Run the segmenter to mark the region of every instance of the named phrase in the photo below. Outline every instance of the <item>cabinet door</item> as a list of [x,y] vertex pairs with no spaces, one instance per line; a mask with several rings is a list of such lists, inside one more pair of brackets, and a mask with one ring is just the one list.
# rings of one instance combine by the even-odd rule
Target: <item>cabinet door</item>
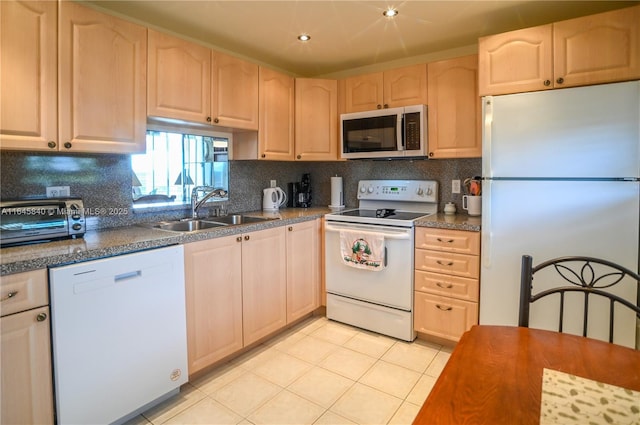
[[148,34],[149,49],[148,56],[148,108],[147,115],[203,123],[211,122],[211,52],[209,48],[149,29]]
[[481,102],[478,96],[478,58],[476,54],[459,58],[431,63],[428,64],[428,148],[430,158],[448,158],[481,157],[482,153],[481,138]]
[[286,325],[286,294],[287,290],[286,279],[286,240],[284,226],[255,232],[243,236],[242,246],[243,308],[243,325],[244,345],[246,346],[272,333]]
[[383,79],[383,72],[363,75],[352,77],[345,79],[345,113],[365,111],[378,109],[382,109],[384,103],[383,92],[384,88]]
[[552,24],[540,26],[479,38],[479,96],[496,95],[549,89],[553,87],[553,50],[552,39],[553,29]]
[[0,402],[0,422],[4,424],[53,424],[53,399],[49,308],[45,306],[0,318],[0,332],[1,336],[0,347],[1,373]]
[[185,276],[189,375],[196,372],[243,348],[242,328],[242,238],[238,236],[230,236],[185,244]]
[[455,341],[458,341],[464,332],[470,329],[478,321],[478,304],[470,302],[418,292],[415,292],[414,329],[418,332],[429,334]]
[[212,61],[212,110],[213,124],[233,128],[253,130],[258,130],[259,111],[258,107],[259,91],[259,69],[258,65],[227,55],[217,52],[213,52]]
[[640,78],[640,6],[637,6],[555,23],[553,28],[554,48],[554,74],[556,87],[575,86],[637,79]]
[[337,160],[338,154],[338,123],[337,100],[337,80],[309,79],[297,78],[295,82],[295,156],[296,160]]
[[421,104],[427,104],[427,95],[428,91],[427,82],[427,64],[416,65],[389,70],[384,72],[383,77],[384,82],[383,86],[384,108],[390,108]]
[[294,79],[284,74],[260,66],[259,112],[258,150],[260,159],[281,160],[294,160]]
[[27,150],[57,150],[57,70],[57,3],[49,1],[1,1],[0,6],[0,82],[0,147],[4,149]]
[[312,312],[319,306],[320,292],[320,279],[319,230],[319,220],[313,220],[288,226],[286,235],[287,261],[287,323],[290,323]]
[[61,150],[81,152],[126,153],[144,152],[146,128],[146,82],[147,36],[146,28],[90,9],[73,2],[60,2],[60,90],[59,94],[60,136]]

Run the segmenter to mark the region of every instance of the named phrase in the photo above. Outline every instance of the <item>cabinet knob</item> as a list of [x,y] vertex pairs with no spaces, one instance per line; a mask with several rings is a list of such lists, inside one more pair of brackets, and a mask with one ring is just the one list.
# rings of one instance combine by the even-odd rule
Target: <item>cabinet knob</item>
[[11,291],[5,296],[0,299],[0,301],[5,301],[10,299],[14,297],[18,294],[18,291]]
[[250,237],[249,235],[245,235],[244,238],[245,241],[247,241],[251,238]]
[[70,149],[72,146],[72,144],[70,142],[66,142],[65,144],[64,142],[64,146],[66,149]]
[[388,104],[384,104],[383,107],[385,109],[389,108],[389,105]]
[[551,85],[551,81],[547,79],[548,80],[545,80],[543,84],[547,87]]
[[262,153],[264,154],[261,154],[261,156],[262,158],[266,158],[266,154]]
[[39,322],[42,322],[46,320],[47,318],[47,314],[45,313],[40,313],[36,316],[36,320]]
[[431,157],[435,156],[434,155],[434,153],[433,152],[429,152],[428,156]]
[[217,118],[215,118],[214,121],[214,123],[219,123],[219,119]]
[[559,84],[563,84],[564,83],[564,79],[561,77],[560,77],[555,81]]
[[52,149],[56,148],[57,145],[56,142],[52,141],[49,141],[47,145],[48,147]]
[[241,242],[242,241],[242,237],[240,236],[239,235],[236,239],[237,242]]
[[377,105],[377,109],[382,109],[382,105],[378,104]]
[[288,231],[293,231],[293,227],[291,226],[289,226],[288,229]]
[[212,118],[211,117],[208,117],[207,116],[206,121],[210,123],[212,120]]
[[301,155],[296,155],[298,156],[295,158],[300,159],[302,158]]
[[451,311],[452,309],[452,307],[448,306],[442,306],[438,304],[436,304],[436,307],[441,310],[444,311]]

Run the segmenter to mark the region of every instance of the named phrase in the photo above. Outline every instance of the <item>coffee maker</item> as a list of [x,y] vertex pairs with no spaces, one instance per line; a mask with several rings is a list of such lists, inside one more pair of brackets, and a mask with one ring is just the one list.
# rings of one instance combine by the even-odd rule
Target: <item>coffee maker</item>
[[289,202],[287,206],[297,208],[306,208],[311,207],[311,191],[310,174],[303,174],[301,182],[293,182],[288,184],[288,196]]

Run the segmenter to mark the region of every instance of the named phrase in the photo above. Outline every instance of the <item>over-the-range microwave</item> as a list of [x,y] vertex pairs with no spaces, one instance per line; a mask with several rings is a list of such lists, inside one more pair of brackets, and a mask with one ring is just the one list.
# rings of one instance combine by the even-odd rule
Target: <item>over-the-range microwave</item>
[[341,158],[348,159],[425,157],[427,150],[427,105],[415,105],[410,106],[344,114],[341,115]]

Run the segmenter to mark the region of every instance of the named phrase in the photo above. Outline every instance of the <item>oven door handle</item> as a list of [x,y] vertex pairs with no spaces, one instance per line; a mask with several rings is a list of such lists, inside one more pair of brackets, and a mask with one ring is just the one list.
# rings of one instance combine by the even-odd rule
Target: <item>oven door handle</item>
[[413,229],[409,228],[402,229],[398,229],[380,226],[365,226],[356,224],[340,225],[325,223],[325,231],[329,232],[352,231],[361,232],[364,234],[377,235],[381,235],[388,239],[407,240],[411,240],[413,233]]

